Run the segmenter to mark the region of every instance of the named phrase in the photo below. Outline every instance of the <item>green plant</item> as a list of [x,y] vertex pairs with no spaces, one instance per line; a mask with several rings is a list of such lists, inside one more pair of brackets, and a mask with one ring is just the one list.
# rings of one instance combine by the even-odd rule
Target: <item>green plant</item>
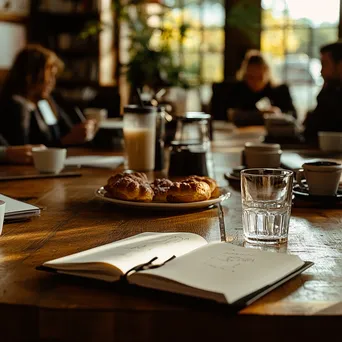
[[[147,86],[157,91],[158,88],[169,86],[179,86],[185,88],[190,87],[183,74],[183,68],[175,60],[175,56],[171,50],[171,44],[176,38],[181,44],[186,36],[189,25],[183,24],[177,31],[177,38],[172,28],[168,28],[162,25],[154,27],[148,24],[149,16],[147,9],[147,2],[144,0],[113,0],[113,11],[115,12],[120,24],[125,23],[128,28],[128,34],[124,39],[130,40],[129,55],[129,61],[125,64],[120,65],[120,72],[125,74],[129,83],[133,89]],[[252,43],[256,42],[259,37],[259,30],[257,29],[259,22],[260,8],[248,0],[241,0],[234,5],[229,11],[226,19],[228,26],[240,30]],[[81,34],[85,37],[90,34],[94,34],[101,30],[106,23],[91,22]],[[168,9],[164,6],[164,10],[159,15],[161,19]],[[156,36],[158,36],[157,42],[153,42]]]
[[[126,75],[128,81],[133,88],[141,88],[147,86],[155,90],[167,86],[175,86],[188,87],[187,82],[182,77],[182,67],[175,62],[175,59],[170,47],[172,38],[174,40],[174,34],[173,30],[162,26],[152,27],[148,24],[148,19],[153,15],[149,15],[146,9],[146,4],[143,2],[134,2],[134,8],[126,4],[125,6],[117,2],[115,8],[119,14],[119,18],[127,24],[128,28],[130,45],[129,50],[130,56],[128,64],[121,65]],[[182,40],[186,34],[185,24],[181,31],[179,39]],[[164,13],[163,12],[158,15],[161,19]]]

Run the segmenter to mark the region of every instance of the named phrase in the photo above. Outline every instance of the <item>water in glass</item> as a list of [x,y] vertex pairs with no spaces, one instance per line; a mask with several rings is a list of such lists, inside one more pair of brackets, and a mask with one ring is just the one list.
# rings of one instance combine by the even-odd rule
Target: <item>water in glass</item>
[[278,169],[261,169],[245,169],[241,173],[242,211],[243,209],[242,218],[244,234],[246,242],[260,244],[280,244],[287,241],[290,217],[291,213],[292,197],[293,171]]
[[286,204],[280,204],[276,202],[268,201],[262,202],[244,201],[242,205],[243,211],[243,223],[245,239],[249,242],[261,242],[267,244],[282,243],[287,241],[289,222],[290,221],[291,207]]

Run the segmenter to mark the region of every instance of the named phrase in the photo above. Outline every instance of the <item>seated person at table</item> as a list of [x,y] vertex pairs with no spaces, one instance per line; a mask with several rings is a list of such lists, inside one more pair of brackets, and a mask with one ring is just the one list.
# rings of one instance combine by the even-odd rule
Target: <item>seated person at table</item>
[[95,128],[95,122],[90,120],[73,125],[70,119],[67,115],[53,100],[50,95],[55,86],[57,72],[63,68],[63,64],[55,53],[38,45],[27,45],[17,56],[3,86],[0,96],[0,132],[10,145],[41,144],[48,146],[62,146],[83,144],[91,139],[94,134]]
[[42,145],[37,145],[11,146],[7,146],[7,143],[5,139],[0,135],[0,164],[4,163],[17,164],[31,164],[32,162],[32,148],[36,147],[43,148],[46,146]]
[[307,142],[317,146],[318,140],[318,131],[338,131],[342,132],[342,40],[322,47],[320,51],[322,67],[321,72],[324,82],[323,88],[317,97],[317,106],[312,112],[308,114],[303,124],[305,125],[304,135]]
[[264,120],[263,115],[267,113],[281,114],[282,113],[291,115],[296,118],[296,113],[288,87],[284,84],[276,86],[272,83],[270,70],[269,66],[260,52],[253,50],[247,53],[237,74],[237,82],[233,84],[225,100],[228,113],[228,118],[238,126],[257,125],[264,125]]

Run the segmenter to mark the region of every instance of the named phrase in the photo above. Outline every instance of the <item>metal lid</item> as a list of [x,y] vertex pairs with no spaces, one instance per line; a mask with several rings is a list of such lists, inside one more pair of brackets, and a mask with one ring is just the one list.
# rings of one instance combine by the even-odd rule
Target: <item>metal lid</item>
[[125,106],[124,107],[124,113],[141,114],[150,114],[157,113],[158,108],[153,106],[147,106],[143,107],[138,105],[127,105]]
[[202,143],[197,140],[188,140],[182,141],[174,140],[170,142],[171,146],[183,147],[190,146],[201,145]]
[[211,115],[203,112],[186,112],[184,116],[179,116],[173,117],[177,120],[191,122],[196,121],[209,120],[211,117]]

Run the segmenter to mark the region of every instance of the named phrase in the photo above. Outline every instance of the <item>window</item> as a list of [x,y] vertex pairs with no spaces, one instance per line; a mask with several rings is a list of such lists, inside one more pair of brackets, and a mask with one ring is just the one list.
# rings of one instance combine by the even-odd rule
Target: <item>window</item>
[[[171,10],[165,15],[163,25],[173,28],[174,32],[178,32],[177,36],[172,45],[173,52],[176,59],[182,67],[184,71],[184,77],[191,86],[199,86],[201,91],[200,95],[202,103],[208,102],[211,95],[211,83],[223,81],[224,73],[224,33],[225,17],[224,0],[165,0],[165,3]],[[190,109],[195,109],[190,105]]]
[[261,49],[270,62],[275,81],[283,82],[288,84],[301,122],[304,118],[307,111],[315,107],[317,94],[321,88],[323,81],[320,74],[319,48],[323,45],[336,41],[338,37],[338,32],[340,0],[327,0],[323,1],[301,0],[262,0],[262,20]]

